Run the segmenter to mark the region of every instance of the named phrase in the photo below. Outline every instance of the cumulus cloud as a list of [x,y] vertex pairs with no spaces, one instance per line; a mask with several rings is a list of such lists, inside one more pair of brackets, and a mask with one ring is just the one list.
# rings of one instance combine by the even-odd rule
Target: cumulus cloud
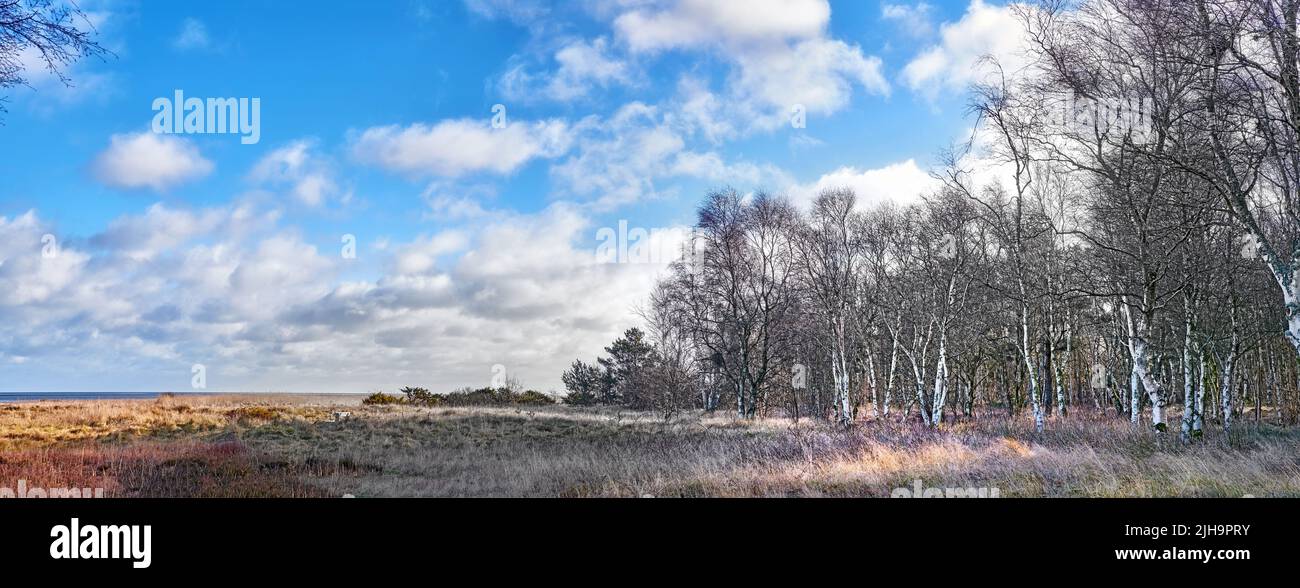
[[565,103],[586,97],[596,90],[620,86],[636,86],[638,79],[656,66],[655,57],[670,51],[706,53],[719,57],[725,68],[725,90],[715,91],[708,86],[712,74],[694,69],[677,73],[680,94],[664,105],[679,107],[678,122],[692,124],[712,143],[757,131],[769,131],[789,123],[794,111],[826,116],[845,108],[858,88],[869,94],[887,96],[891,90],[880,60],[855,45],[829,36],[830,8],[827,0],[758,0],[747,2],[715,2],[707,0],[647,0],[589,5],[596,18],[608,21],[614,35],[565,41],[556,48],[547,41],[538,42],[548,48],[541,59],[517,54],[495,84],[505,97],[518,101],[550,100]]
[[681,97],[684,104],[694,108],[686,114],[701,122],[709,120],[713,138],[719,137],[716,131],[744,132],[751,130],[770,130],[788,122],[793,109],[802,108],[806,113],[831,114],[847,106],[855,86],[875,95],[888,95],[891,87],[882,72],[882,60],[865,54],[860,47],[827,36],[831,12],[827,0],[760,0],[753,2],[709,2],[705,0],[666,0],[632,7],[615,17],[612,25],[619,40],[635,54],[654,54],[668,50],[713,51],[733,66],[725,95],[711,98],[712,91],[702,90],[697,79],[691,95]]
[[368,128],[353,139],[352,153],[360,161],[412,176],[456,177],[479,172],[509,174],[535,158],[554,158],[567,151],[570,143],[570,130],[566,122],[559,120],[540,121],[531,124],[511,123],[502,128],[493,128],[487,120],[455,119],[445,120],[433,125],[415,124],[405,127],[395,125]]
[[735,45],[811,38],[822,34],[830,18],[830,5],[824,0],[753,0],[746,2],[715,2],[708,0],[681,0],[649,8],[635,8],[616,17],[613,26],[634,51],[651,51],[679,48],[689,48],[717,43]]
[[[0,290],[9,295],[0,297],[0,318],[8,327],[0,339],[0,353],[30,358],[30,370],[50,370],[55,378],[81,378],[67,385],[96,386],[97,370],[120,370],[125,378],[114,382],[130,386],[128,378],[158,374],[157,360],[208,357],[221,347],[211,345],[238,327],[225,320],[240,315],[226,308],[271,313],[277,307],[251,295],[254,288],[283,289],[281,302],[310,298],[310,292],[294,289],[303,282],[294,273],[320,275],[320,266],[296,254],[282,263],[275,277],[250,286],[247,278],[234,277],[277,253],[240,244],[240,237],[248,234],[236,226],[259,219],[238,206],[187,213],[156,205],[143,215],[124,217],[88,242],[66,239],[51,254],[30,245],[55,232],[32,212],[12,220],[0,218],[0,243],[19,245],[0,248]],[[178,374],[189,371],[189,365],[172,364]],[[75,374],[68,374],[67,365],[79,366]]]
[[[557,203],[535,214],[489,213],[472,231],[449,229],[392,245],[387,251],[361,246],[361,256],[374,255],[379,275],[363,280],[340,279],[345,261],[331,248],[317,248],[268,212],[233,206],[186,210],[156,204],[139,215],[128,215],[89,240],[64,243],[55,257],[41,256],[42,236],[54,230],[33,212],[12,218],[0,217],[0,319],[7,325],[0,337],[0,376],[21,360],[24,378],[43,376],[47,386],[90,387],[103,382],[154,389],[188,389],[191,365],[204,364],[211,389],[318,391],[360,391],[416,384],[438,389],[488,385],[493,365],[501,364],[532,387],[559,388],[558,376],[573,357],[589,356],[637,320],[633,311],[663,269],[662,264],[602,263],[596,258],[593,221],[576,207]],[[59,369],[74,361],[79,370]]]
[[809,113],[831,114],[846,106],[852,95],[852,87],[856,84],[874,94],[889,95],[890,88],[881,71],[883,63],[876,56],[864,56],[859,48],[837,40],[813,39],[788,47],[780,47],[773,50],[757,50],[737,55],[740,68],[734,86],[740,94],[756,100],[760,103],[786,109],[776,111],[778,124],[787,121],[788,109],[796,105],[801,106]]
[[747,186],[782,185],[788,181],[784,172],[772,165],[761,165],[743,161],[728,161],[716,151],[689,149],[680,121],[674,120],[675,114],[637,101],[624,106],[606,119],[590,119],[579,128],[573,155],[551,166],[551,177],[560,184],[566,196],[591,199],[597,209],[606,210],[629,203],[666,196],[659,184],[675,178],[689,178]]
[[460,231],[445,231],[436,235],[418,238],[414,241],[398,248],[394,255],[393,266],[395,273],[402,275],[426,274],[434,270],[438,257],[462,250],[466,246],[468,239],[467,235]]
[[160,204],[153,204],[143,214],[120,217],[110,222],[107,228],[91,240],[92,244],[108,249],[135,260],[150,260],[168,250],[198,237],[211,233],[227,220],[228,216],[215,210],[199,212],[168,208]]
[[208,175],[213,169],[213,164],[202,156],[197,147],[187,140],[175,136],[155,134],[147,131],[131,134],[116,134],[111,137],[109,147],[99,154],[93,164],[94,175],[102,182],[113,187],[134,189],[145,188],[161,191]]
[[853,167],[843,167],[823,175],[811,184],[797,186],[791,189],[791,200],[805,209],[823,189],[852,188],[858,197],[857,207],[864,210],[886,202],[904,205],[916,202],[939,188],[939,182],[918,166],[914,160],[909,159],[879,168],[861,170]]
[[1026,36],[1023,26],[1014,14],[1011,6],[990,5],[982,0],[972,0],[965,13],[958,21],[946,23],[941,27],[939,42],[924,49],[905,66],[901,76],[909,88],[933,100],[942,91],[961,91],[990,71],[980,61],[987,56],[995,58],[1008,72],[1014,72],[1024,65],[1023,50]]
[[49,243],[46,239],[46,231],[33,210],[12,219],[0,216],[0,305],[24,305],[50,302],[55,293],[73,284],[75,279],[85,268],[88,257],[75,251],[60,251],[57,240],[53,242],[57,255],[51,256],[44,254]]

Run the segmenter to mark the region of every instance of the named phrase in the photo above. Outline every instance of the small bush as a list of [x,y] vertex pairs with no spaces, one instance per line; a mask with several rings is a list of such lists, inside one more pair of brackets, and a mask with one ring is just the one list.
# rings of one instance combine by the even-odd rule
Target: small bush
[[532,390],[528,390],[515,396],[514,403],[519,404],[549,405],[555,403],[554,399],[547,395],[537,391]]
[[597,399],[596,395],[588,392],[569,392],[563,399],[563,403],[573,406],[588,406],[596,404]]
[[459,389],[448,394],[440,394],[430,393],[427,389],[415,387],[408,387],[401,389],[406,398],[397,401],[418,406],[493,406],[522,404],[533,405],[545,405],[554,404],[555,400],[547,394],[532,390],[521,392],[515,392],[507,388],[494,388],[488,387],[476,389],[466,388]]
[[458,390],[448,395],[447,400],[449,404],[459,406],[480,406],[485,405],[508,404],[511,400],[506,396],[510,393],[504,389],[497,389],[487,387],[478,389],[471,389],[467,388]]
[[430,393],[427,389],[419,387],[405,387],[400,390],[405,396],[406,403],[414,405],[427,406],[436,406],[442,404],[443,396]]
[[403,402],[402,398],[395,395],[386,394],[382,392],[375,392],[363,399],[361,404],[368,405],[386,405],[399,404]]
[[272,407],[256,405],[250,406],[242,406],[227,412],[227,416],[236,420],[249,420],[272,421],[278,420],[282,413],[277,409]]

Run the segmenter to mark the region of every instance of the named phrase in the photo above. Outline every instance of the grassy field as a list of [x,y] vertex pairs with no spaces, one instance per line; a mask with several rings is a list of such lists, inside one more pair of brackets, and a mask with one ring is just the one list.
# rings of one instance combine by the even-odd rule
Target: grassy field
[[[1049,422],[1047,433],[1035,436],[1027,418],[1009,422],[999,415],[933,431],[892,420],[864,421],[848,430],[817,422],[774,419],[739,421],[727,415],[688,414],[667,423],[650,415],[609,409],[545,408],[429,408],[359,405],[359,397],[289,396],[218,396],[148,400],[45,402],[0,405],[0,486],[103,487],[107,496],[233,497],[444,496],[676,497],[719,496],[890,496],[895,488],[996,487],[1000,496],[1300,496],[1300,432],[1247,425],[1230,437],[1213,430],[1192,446],[1180,444],[1176,432],[1161,439],[1111,416],[1079,414]],[[334,411],[351,411],[351,418],[334,420]]]

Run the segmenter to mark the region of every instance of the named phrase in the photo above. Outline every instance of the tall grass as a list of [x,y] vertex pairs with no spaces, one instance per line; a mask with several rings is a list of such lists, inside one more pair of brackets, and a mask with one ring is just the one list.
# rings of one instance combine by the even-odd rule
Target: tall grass
[[933,430],[895,420],[864,421],[849,429],[816,422],[781,419],[737,420],[728,415],[689,414],[666,422],[651,415],[605,408],[543,407],[496,408],[474,407],[352,406],[353,418],[333,423],[334,398],[215,398],[178,400],[45,403],[0,406],[0,486],[22,478],[49,486],[94,486],[85,481],[102,481],[111,495],[138,496],[758,496],[884,496],[919,479],[927,487],[997,487],[1002,496],[1300,496],[1300,434],[1293,430],[1247,427],[1229,437],[1211,429],[1203,440],[1185,446],[1174,433],[1162,437],[1118,419],[1084,411],[1051,421],[1046,432],[1038,436],[1027,419],[983,418]]

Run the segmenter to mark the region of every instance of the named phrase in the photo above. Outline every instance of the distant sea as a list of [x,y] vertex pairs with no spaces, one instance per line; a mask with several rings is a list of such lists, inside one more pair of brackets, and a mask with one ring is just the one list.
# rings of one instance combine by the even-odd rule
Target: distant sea
[[[0,403],[11,402],[21,402],[45,400],[115,400],[138,399],[153,399],[158,397],[161,393],[153,392],[0,392]],[[177,395],[193,394],[197,396],[197,393],[177,393]]]

